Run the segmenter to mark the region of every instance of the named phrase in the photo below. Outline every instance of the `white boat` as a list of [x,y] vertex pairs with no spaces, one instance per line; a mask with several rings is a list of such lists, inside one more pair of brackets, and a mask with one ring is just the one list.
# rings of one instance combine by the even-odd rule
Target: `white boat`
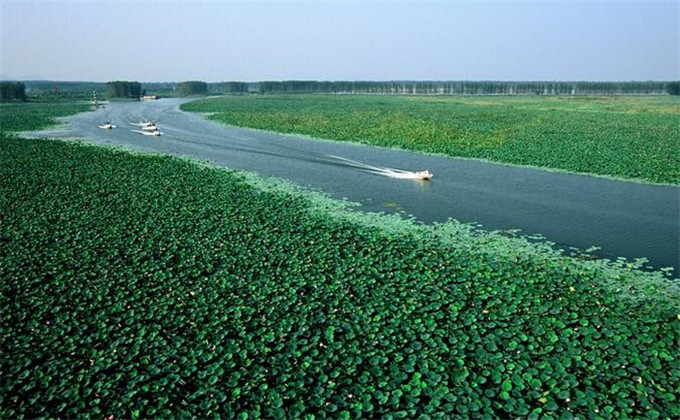
[[111,123],[108,122],[100,125],[98,125],[99,128],[104,129],[112,129],[117,127]]
[[427,170],[417,171],[407,171],[396,169],[384,169],[377,171],[372,171],[375,173],[386,176],[391,178],[402,179],[427,180],[430,180],[433,176],[433,174]]
[[414,172],[415,178],[416,179],[426,180],[430,180],[433,176],[433,174],[428,170],[424,170],[422,171],[418,171]]
[[158,126],[154,124],[150,125],[139,127],[143,130],[148,131],[156,131],[158,130]]

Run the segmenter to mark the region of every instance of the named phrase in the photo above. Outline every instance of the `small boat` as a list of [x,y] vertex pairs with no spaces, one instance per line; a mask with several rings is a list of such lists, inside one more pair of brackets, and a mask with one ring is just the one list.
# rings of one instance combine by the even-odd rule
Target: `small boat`
[[426,180],[430,180],[433,176],[433,174],[427,170],[417,171],[408,171],[396,169],[382,169],[378,171],[370,171],[372,172],[392,178],[401,179]]
[[158,126],[154,124],[150,124],[152,125],[141,126],[140,128],[145,131],[158,131]]
[[98,126],[99,128],[104,129],[112,129],[116,128],[116,126],[109,122],[99,125]]
[[415,178],[415,179],[426,180],[430,180],[433,176],[433,174],[428,170],[421,170],[423,171],[418,171],[414,172]]

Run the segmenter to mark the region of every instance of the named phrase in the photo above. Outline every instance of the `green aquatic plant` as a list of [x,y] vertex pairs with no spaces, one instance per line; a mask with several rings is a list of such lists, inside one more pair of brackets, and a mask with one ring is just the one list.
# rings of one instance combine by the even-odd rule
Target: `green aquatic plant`
[[[680,381],[680,362],[675,351],[680,335],[677,281],[657,272],[640,272],[633,265],[571,258],[544,244],[507,234],[489,233],[453,221],[429,227],[393,216],[363,213],[350,203],[336,201],[288,183],[161,156],[149,156],[67,142],[5,138],[0,143],[0,332],[2,339],[0,417],[151,417],[302,418],[599,417],[679,417],[677,385]],[[611,287],[615,281],[644,285],[635,300]]]
[[4,103],[0,104],[0,135],[4,136],[11,132],[40,130],[57,124],[56,118],[71,115],[80,112],[84,112],[91,109],[91,105],[72,101],[46,101],[42,102],[10,103]]

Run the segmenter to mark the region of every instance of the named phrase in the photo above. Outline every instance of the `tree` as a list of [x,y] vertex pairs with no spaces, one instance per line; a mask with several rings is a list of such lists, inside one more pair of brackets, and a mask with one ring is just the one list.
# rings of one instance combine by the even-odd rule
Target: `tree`
[[137,82],[123,81],[113,81],[107,83],[107,95],[111,98],[139,98],[141,94],[141,83]]
[[680,81],[671,81],[673,82],[668,82],[666,85],[666,91],[671,95],[680,95]]
[[24,83],[20,82],[12,82],[4,81],[0,83],[0,101],[11,101],[15,100],[24,101],[26,100],[25,89]]
[[230,93],[248,93],[248,84],[244,82],[229,81],[231,82],[222,82],[209,85],[210,90],[215,92]]
[[261,93],[300,93],[323,92],[369,94],[399,94],[403,95],[420,94],[459,95],[591,95],[619,95],[624,94],[641,95],[660,95],[667,91],[672,94],[680,89],[675,82],[566,82],[549,81],[545,82],[535,81],[518,82],[490,81],[390,81],[381,82],[359,81],[303,81],[290,80],[286,81],[263,81],[258,83]]
[[203,94],[207,94],[208,89],[206,82],[198,81],[187,81],[183,82],[180,82],[178,86],[180,95],[185,96]]

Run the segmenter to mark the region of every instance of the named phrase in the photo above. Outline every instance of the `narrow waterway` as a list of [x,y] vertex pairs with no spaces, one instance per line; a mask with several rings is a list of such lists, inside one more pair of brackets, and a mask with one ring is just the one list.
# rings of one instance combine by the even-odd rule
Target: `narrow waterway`
[[[94,143],[124,146],[141,150],[198,158],[219,165],[288,179],[298,184],[322,190],[337,198],[345,198],[362,204],[366,211],[403,212],[427,223],[453,218],[465,222],[479,223],[487,230],[521,229],[524,234],[540,234],[564,248],[573,247],[584,249],[594,246],[602,247],[596,254],[605,257],[647,258],[654,267],[680,266],[680,188],[617,181],[594,177],[493,164],[474,160],[456,159],[336,142],[321,141],[248,129],[223,126],[179,110],[180,99],[163,99],[155,102],[114,102],[97,111],[69,117],[67,129],[40,133],[41,136],[86,139]],[[130,124],[146,119],[155,121],[164,135],[158,137],[148,136],[132,131],[140,128]],[[425,169],[435,174],[432,180],[424,181],[389,175]],[[100,129],[97,125],[109,120],[118,127],[111,130]]]

